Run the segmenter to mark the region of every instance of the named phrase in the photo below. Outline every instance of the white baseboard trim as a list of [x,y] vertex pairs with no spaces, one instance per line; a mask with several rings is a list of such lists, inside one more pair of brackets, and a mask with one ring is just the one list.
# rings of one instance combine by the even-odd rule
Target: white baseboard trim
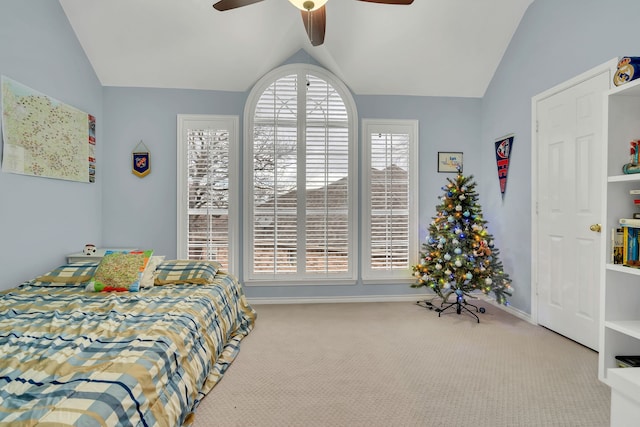
[[414,302],[433,297],[433,295],[417,295],[381,295],[359,296],[316,297],[305,297],[299,298],[295,297],[267,298],[247,298],[250,305],[275,304],[305,304],[328,303],[352,303],[375,302]]
[[[296,297],[266,298],[248,298],[249,304],[254,305],[281,304],[307,304],[330,303],[355,303],[378,302],[416,302],[421,300],[434,298],[434,294],[427,294],[417,295],[382,295],[360,296],[315,297],[306,297],[300,298]],[[499,304],[494,300],[483,295],[478,298],[489,303],[495,307],[505,311],[523,320],[533,324],[531,315],[513,307]]]
[[511,306],[506,306],[502,304],[498,304],[495,300],[485,295],[482,295],[477,297],[489,303],[495,307],[503,310],[519,318],[532,324],[534,324],[532,317],[529,313],[524,312],[518,309]]

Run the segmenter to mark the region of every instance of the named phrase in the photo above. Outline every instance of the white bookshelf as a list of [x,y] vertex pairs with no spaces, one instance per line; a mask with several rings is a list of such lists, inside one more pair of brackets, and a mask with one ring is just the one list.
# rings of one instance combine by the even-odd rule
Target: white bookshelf
[[610,385],[612,390],[611,401],[611,416],[610,425],[616,427],[636,427],[640,418],[640,396],[637,391],[640,387],[640,368],[611,368],[608,375]]
[[632,338],[636,339],[640,339],[640,320],[623,320],[621,321],[605,321],[605,327],[609,329],[617,331]]
[[630,218],[634,212],[640,212],[634,205],[630,190],[640,189],[640,174],[622,174],[622,166],[629,161],[629,141],[640,139],[640,80],[636,80],[611,90],[605,94],[605,114],[604,127],[606,144],[603,151],[607,164],[607,178],[604,202],[605,206],[605,218],[603,224],[603,246],[606,251],[600,291],[601,308],[599,365],[598,374],[600,379],[612,388],[612,425],[625,425],[621,420],[627,419],[627,415],[640,413],[640,401],[636,398],[628,399],[629,396],[640,396],[640,368],[617,368],[616,356],[640,355],[640,269],[610,263],[612,247],[611,238],[611,231],[618,226],[620,218]]

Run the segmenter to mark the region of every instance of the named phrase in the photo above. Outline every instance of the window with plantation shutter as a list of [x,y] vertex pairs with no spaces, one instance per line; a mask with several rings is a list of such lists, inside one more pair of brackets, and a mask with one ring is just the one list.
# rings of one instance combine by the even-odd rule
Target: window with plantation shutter
[[417,141],[417,121],[403,121],[363,120],[364,148],[363,156],[366,167],[363,171],[363,235],[362,239],[363,257],[363,280],[411,279],[411,267],[416,261],[418,252],[417,205],[418,196]]
[[239,224],[236,213],[237,199],[236,189],[238,176],[235,172],[238,119],[234,117],[193,115],[178,115],[178,259],[215,260],[221,263],[226,271],[235,271],[234,263],[237,258],[236,237]]
[[349,91],[338,79],[319,67],[297,64],[282,67],[264,77],[254,88],[249,98],[245,114],[246,134],[249,138],[245,153],[245,193],[247,221],[245,225],[245,280],[255,282],[333,283],[337,281],[356,281],[357,245],[356,190],[355,107]]

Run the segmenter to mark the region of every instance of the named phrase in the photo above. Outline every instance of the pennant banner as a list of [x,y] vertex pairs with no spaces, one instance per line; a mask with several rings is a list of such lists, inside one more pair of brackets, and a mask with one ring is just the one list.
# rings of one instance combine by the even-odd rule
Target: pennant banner
[[132,153],[132,173],[137,176],[141,178],[146,176],[151,172],[150,161],[150,153],[148,149],[144,143],[142,141],[137,145]]
[[503,199],[506,189],[510,157],[514,139],[514,135],[508,135],[508,136],[501,138],[495,142],[495,149],[497,168],[501,194]]
[[150,173],[150,154],[147,152],[140,153],[133,153],[133,167],[132,171],[136,176],[140,177],[144,177]]

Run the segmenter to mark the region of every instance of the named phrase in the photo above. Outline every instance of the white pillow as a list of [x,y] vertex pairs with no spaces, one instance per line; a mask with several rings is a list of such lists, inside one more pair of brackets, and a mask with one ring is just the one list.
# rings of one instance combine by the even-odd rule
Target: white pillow
[[151,256],[147,265],[143,273],[140,283],[141,288],[148,288],[154,286],[155,272],[158,265],[164,261],[165,256]]

